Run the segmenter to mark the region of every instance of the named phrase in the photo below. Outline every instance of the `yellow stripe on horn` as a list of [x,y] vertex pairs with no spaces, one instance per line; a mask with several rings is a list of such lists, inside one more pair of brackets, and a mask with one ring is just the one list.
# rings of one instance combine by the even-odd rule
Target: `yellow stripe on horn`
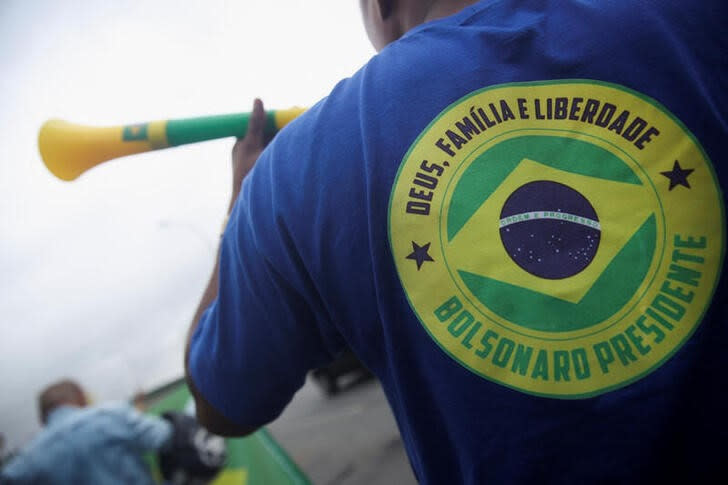
[[280,130],[287,124],[295,118],[299,116],[306,111],[306,108],[296,107],[292,107],[292,108],[277,110],[274,113],[274,117],[276,128]]
[[159,121],[148,122],[148,131],[149,143],[152,149],[160,149],[169,147],[169,143],[167,137],[167,120],[163,120]]

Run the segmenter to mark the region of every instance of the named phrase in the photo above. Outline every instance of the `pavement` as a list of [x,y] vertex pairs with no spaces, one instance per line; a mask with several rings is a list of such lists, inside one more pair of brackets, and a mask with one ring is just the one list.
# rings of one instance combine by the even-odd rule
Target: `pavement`
[[314,380],[310,377],[280,417],[266,427],[314,485],[413,485],[417,483],[414,477],[389,405],[378,381],[372,378],[360,378],[344,384],[340,392],[329,397]]

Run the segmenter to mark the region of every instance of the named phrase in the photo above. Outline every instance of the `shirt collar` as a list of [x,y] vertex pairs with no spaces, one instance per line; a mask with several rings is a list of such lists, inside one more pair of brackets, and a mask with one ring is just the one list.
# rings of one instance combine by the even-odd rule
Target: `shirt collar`
[[402,38],[407,37],[420,31],[428,28],[439,23],[448,23],[454,25],[456,25],[464,21],[478,10],[483,8],[491,2],[491,0],[482,0],[465,7],[456,13],[429,21],[416,26],[405,33]]
[[53,409],[47,416],[46,425],[50,425],[52,423],[60,421],[73,414],[81,408],[75,406],[67,405],[62,405]]

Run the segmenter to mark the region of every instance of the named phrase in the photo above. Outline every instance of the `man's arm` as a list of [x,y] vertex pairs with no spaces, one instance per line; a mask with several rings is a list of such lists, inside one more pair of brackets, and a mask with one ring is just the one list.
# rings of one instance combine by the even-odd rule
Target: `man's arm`
[[119,414],[117,419],[121,419],[126,427],[130,440],[140,449],[147,451],[157,451],[166,447],[170,443],[173,433],[173,426],[166,420],[156,416],[145,414],[136,409],[133,405],[113,411]]
[[[215,265],[210,279],[195,313],[187,335],[185,354],[185,374],[187,384],[195,400],[197,419],[208,431],[221,436],[245,436],[257,430],[254,428],[242,427],[233,422],[213,407],[200,393],[190,375],[189,363],[191,339],[206,309],[214,302],[218,294],[219,268],[220,252],[218,248]],[[262,101],[255,99],[246,137],[237,140],[234,146],[232,155],[233,165],[233,183],[231,200],[228,209],[228,217],[232,210],[240,191],[243,179],[250,171],[265,146],[264,130],[265,116]]]

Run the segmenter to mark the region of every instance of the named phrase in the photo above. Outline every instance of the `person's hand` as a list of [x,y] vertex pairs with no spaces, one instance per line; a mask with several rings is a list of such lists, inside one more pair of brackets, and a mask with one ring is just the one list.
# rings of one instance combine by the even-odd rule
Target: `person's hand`
[[267,143],[264,133],[264,128],[266,120],[263,104],[260,99],[255,99],[249,121],[247,133],[243,138],[238,138],[232,150],[233,188],[231,206],[237,198],[243,179],[251,170]]

